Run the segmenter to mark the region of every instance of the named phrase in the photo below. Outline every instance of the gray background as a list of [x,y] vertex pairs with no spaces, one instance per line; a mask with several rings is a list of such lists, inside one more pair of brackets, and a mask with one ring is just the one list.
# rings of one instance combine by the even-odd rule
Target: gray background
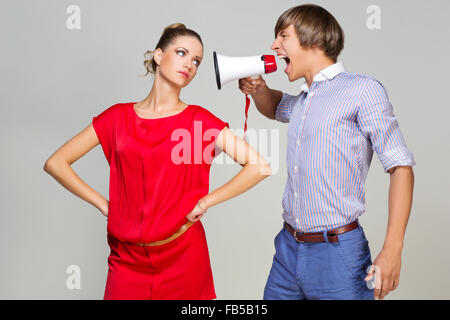
[[[106,240],[106,220],[97,209],[71,194],[42,170],[45,160],[61,145],[88,125],[94,116],[115,103],[141,100],[147,95],[152,83],[152,78],[138,78],[144,72],[143,53],[154,48],[164,27],[175,22],[182,22],[200,33],[205,43],[204,61],[196,78],[182,93],[182,99],[189,103],[203,105],[235,129],[243,127],[243,96],[234,82],[217,91],[213,71],[212,51],[231,56],[272,54],[273,28],[278,16],[288,8],[303,3],[295,1],[63,1],[3,1],[0,12],[1,55],[0,64],[1,134],[0,299],[102,299],[106,278],[109,249]],[[400,285],[387,299],[449,299],[450,257],[447,239],[450,221],[449,178],[449,61],[448,22],[450,6],[448,1],[330,1],[314,1],[326,8],[339,20],[346,34],[345,48],[339,59],[349,71],[372,75],[385,85],[408,146],[416,158],[414,202],[403,249]],[[264,118],[252,104],[249,114],[249,128],[279,130],[279,170],[247,193],[211,208],[202,220],[206,230],[218,299],[261,299],[274,252],[273,239],[282,226],[281,201],[286,180],[286,124]],[[369,240],[373,260],[382,248],[388,219],[387,200],[389,179],[375,154],[366,184],[367,211],[360,219]],[[109,168],[99,145],[72,166],[79,176],[102,194],[107,196]],[[279,71],[264,77],[270,86],[297,95],[303,80],[291,84],[283,72],[286,63],[279,61]],[[212,164],[209,190],[219,187],[242,168],[236,164]],[[81,7],[81,30],[70,30],[66,27],[67,7],[75,3]],[[369,30],[366,26],[368,5],[377,4],[381,10],[381,30]],[[68,290],[66,267],[77,264],[81,270],[81,289]]]

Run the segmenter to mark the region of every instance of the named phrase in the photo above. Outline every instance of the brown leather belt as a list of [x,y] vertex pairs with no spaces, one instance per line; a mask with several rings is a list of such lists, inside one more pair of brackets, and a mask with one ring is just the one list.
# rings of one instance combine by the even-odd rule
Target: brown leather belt
[[[322,231],[318,232],[305,233],[301,233],[297,231],[291,226],[285,222],[284,226],[288,232],[292,234],[297,242],[326,242]],[[338,236],[339,235],[357,228],[358,226],[358,220],[356,220],[349,224],[327,231],[328,242],[334,243],[339,241]]]
[[194,222],[189,221],[183,225],[172,235],[170,237],[163,240],[156,241],[148,243],[132,243],[141,246],[157,246],[165,244],[179,237],[180,236],[191,227],[194,223]]

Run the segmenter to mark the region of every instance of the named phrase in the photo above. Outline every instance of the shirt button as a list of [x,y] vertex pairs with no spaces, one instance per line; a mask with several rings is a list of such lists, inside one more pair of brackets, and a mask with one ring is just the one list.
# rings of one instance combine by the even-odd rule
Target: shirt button
[[303,121],[305,119],[305,115],[304,114],[301,118]]
[[297,173],[298,168],[296,165],[294,168],[295,173],[296,171]]
[[312,97],[314,94],[314,92],[310,92],[309,95]]
[[301,144],[300,143],[300,140],[297,140],[297,145]]
[[297,192],[296,193],[295,191],[294,196],[297,197]]

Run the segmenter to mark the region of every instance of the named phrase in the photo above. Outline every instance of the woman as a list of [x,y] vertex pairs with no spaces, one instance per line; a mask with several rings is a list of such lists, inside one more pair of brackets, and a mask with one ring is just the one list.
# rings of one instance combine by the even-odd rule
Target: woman
[[[210,207],[236,196],[248,190],[270,174],[270,166],[245,141],[237,137],[229,130],[228,125],[203,107],[184,103],[179,97],[181,89],[189,84],[195,76],[203,58],[203,45],[199,35],[182,24],[173,24],[165,29],[154,51],[151,58],[143,62],[148,71],[155,74],[153,86],[147,97],[143,101],[114,104],[95,117],[90,125],[66,143],[47,160],[44,169],[71,192],[98,208],[107,217],[107,239],[111,250],[108,259],[109,266],[104,299],[216,299],[205,233],[200,219]],[[71,168],[71,164],[100,143],[110,167],[109,201],[83,182]],[[212,159],[222,150],[243,167],[235,177],[209,194],[209,171]]]

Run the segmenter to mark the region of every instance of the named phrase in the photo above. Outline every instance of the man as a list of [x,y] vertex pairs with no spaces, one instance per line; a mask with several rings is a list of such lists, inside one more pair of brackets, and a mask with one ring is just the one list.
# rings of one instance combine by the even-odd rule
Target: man
[[[415,164],[413,156],[407,148],[386,92],[382,84],[372,77],[349,72],[336,60],[344,46],[344,33],[335,18],[325,9],[316,5],[301,5],[288,10],[280,16],[275,27],[275,39],[271,47],[279,57],[286,60],[285,72],[291,82],[305,77],[305,82],[298,96],[292,96],[269,88],[262,77],[241,79],[238,86],[246,94],[251,94],[258,110],[268,118],[288,123],[287,169],[288,177],[282,203],[284,226],[275,239],[275,253],[271,270],[264,291],[264,299],[382,299],[398,286],[401,266],[401,254],[405,231],[411,208],[414,179],[412,168]],[[367,275],[367,270],[372,264],[368,243],[363,230],[357,219],[365,210],[365,198],[364,183],[375,150],[385,171],[390,174],[388,227],[383,247],[373,263],[376,267]],[[375,289],[369,289],[366,282],[374,275],[374,270],[378,270]]]

